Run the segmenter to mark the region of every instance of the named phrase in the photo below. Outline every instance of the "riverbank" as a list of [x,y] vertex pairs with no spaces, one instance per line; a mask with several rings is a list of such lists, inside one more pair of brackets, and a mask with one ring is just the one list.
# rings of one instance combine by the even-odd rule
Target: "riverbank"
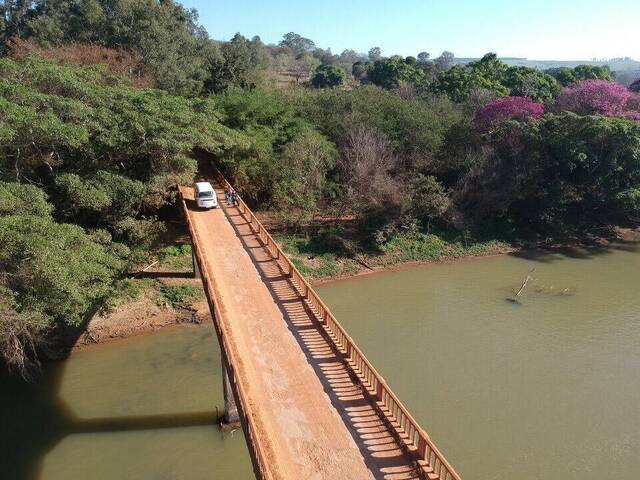
[[140,271],[119,282],[112,296],[90,319],[84,331],[75,342],[73,350],[85,349],[95,344],[104,343],[123,338],[147,334],[174,326],[200,324],[210,320],[209,308],[203,293],[201,281],[193,277],[191,258],[191,247],[187,245],[175,245],[158,250],[155,255],[155,260],[148,266],[142,266]]
[[[276,239],[300,271],[315,287],[336,281],[380,272],[401,270],[415,266],[464,261],[472,259],[517,253],[527,250],[558,251],[570,248],[606,248],[610,242],[640,242],[640,229],[618,228],[612,238],[594,238],[588,242],[580,241],[527,245],[515,245],[494,240],[476,241],[469,238],[447,238],[424,234],[398,235],[375,251],[346,252],[343,244],[303,235],[275,234]],[[210,314],[200,280],[192,278],[191,249],[189,245],[167,247],[159,251],[154,265],[122,282],[117,294],[98,312],[91,318],[85,331],[74,344],[74,351],[90,348],[90,346],[133,336],[150,334],[170,327],[195,325],[210,321]]]

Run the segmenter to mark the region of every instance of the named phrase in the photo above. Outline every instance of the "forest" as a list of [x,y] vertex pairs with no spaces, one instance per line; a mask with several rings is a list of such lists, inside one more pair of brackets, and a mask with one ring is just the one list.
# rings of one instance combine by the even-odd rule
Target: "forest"
[[211,40],[194,12],[171,0],[0,1],[0,358],[11,369],[25,374],[61,328],[80,325],[115,292],[125,274],[151,256],[166,231],[165,217],[175,201],[177,184],[190,184],[198,174],[197,152],[207,152],[252,206],[271,213],[290,232],[302,232],[314,242],[334,245],[346,255],[399,247],[425,252],[444,242],[499,240],[517,244],[587,241],[613,234],[614,227],[640,224],[640,78],[629,85],[616,82],[615,73],[605,66],[582,65],[543,70],[506,64],[493,53],[463,64],[449,51],[435,57],[421,50],[415,57],[386,56],[375,46],[367,54],[348,50],[336,55],[298,34],[288,32],[276,46],[237,34],[228,42]]

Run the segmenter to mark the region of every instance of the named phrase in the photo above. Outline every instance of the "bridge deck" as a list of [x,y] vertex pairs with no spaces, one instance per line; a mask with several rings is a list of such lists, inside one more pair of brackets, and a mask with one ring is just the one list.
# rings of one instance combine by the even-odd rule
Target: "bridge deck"
[[223,193],[217,188],[218,199],[222,208],[208,211],[197,210],[190,199],[192,192],[185,188],[182,193],[186,201],[188,215],[208,276],[215,279],[217,306],[225,311],[223,329],[240,364],[234,364],[236,381],[241,382],[248,400],[244,406],[245,413],[252,417],[267,457],[270,471],[274,478],[301,479],[378,479],[397,480],[419,478],[412,458],[399,447],[390,430],[381,419],[357,380],[350,375],[342,357],[336,355],[321,324],[316,320],[303,299],[269,254],[238,209],[224,205]]

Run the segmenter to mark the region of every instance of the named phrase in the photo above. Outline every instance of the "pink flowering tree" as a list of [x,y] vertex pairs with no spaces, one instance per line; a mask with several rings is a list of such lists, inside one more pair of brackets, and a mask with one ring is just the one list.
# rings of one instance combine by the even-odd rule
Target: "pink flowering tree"
[[627,119],[636,121],[640,122],[640,93],[631,93],[631,94],[626,104],[626,110],[622,116]]
[[630,91],[622,85],[605,80],[586,80],[571,85],[563,90],[556,100],[555,107],[557,111],[570,111],[582,115],[588,115],[623,116],[627,109],[627,103],[632,95]]
[[528,97],[503,97],[492,101],[479,111],[476,116],[474,121],[477,127],[482,131],[487,131],[493,126],[506,120],[528,121],[533,118],[541,118],[544,114],[544,106]]

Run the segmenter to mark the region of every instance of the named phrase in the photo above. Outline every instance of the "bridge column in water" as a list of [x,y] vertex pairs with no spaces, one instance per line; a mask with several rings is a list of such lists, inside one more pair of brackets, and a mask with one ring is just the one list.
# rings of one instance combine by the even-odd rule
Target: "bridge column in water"
[[195,254],[195,250],[192,244],[192,256],[193,274],[194,278],[199,279],[201,279],[201,275],[197,260]]
[[224,422],[226,425],[240,423],[240,419],[236,400],[231,382],[229,376],[229,370],[227,361],[224,352],[222,352],[223,382],[223,389],[225,405]]

